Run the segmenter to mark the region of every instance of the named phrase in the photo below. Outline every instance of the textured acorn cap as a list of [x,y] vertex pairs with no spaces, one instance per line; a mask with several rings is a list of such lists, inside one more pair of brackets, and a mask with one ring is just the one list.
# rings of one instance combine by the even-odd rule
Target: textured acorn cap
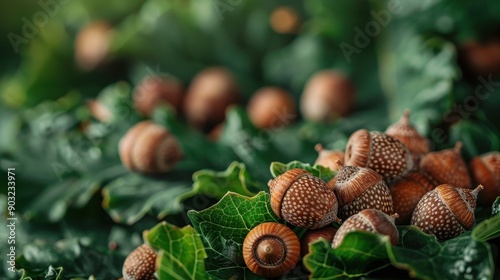
[[386,131],[386,134],[391,136],[401,141],[408,149],[412,154],[416,155],[420,155],[428,153],[430,149],[429,141],[418,132],[415,127],[411,124],[409,120],[410,116],[410,112],[407,108],[404,112],[399,121],[389,126]]
[[478,193],[483,189],[483,185],[479,185],[475,190],[457,188],[451,185],[447,184],[439,185],[435,190],[438,195],[454,215],[457,220],[465,229],[469,229],[473,226],[475,221],[474,210],[476,207],[476,202]]
[[272,180],[267,183],[270,188],[271,200],[271,207],[274,213],[280,218],[282,218],[281,211],[282,202],[285,195],[294,182],[298,180],[301,177],[307,174],[311,173],[307,171],[299,168],[294,168],[278,176]]
[[368,189],[381,182],[383,182],[383,178],[376,172],[371,169],[354,166],[343,166],[336,176],[336,180],[334,188],[334,191],[337,197],[340,207],[341,207],[352,202],[364,193]]
[[127,257],[123,265],[122,272],[123,276],[125,280],[150,280],[155,279],[154,274],[156,270],[156,261],[157,255],[153,248],[147,244],[143,244],[131,252]]
[[365,231],[377,233],[388,236],[392,245],[396,245],[398,240],[398,232],[394,222],[398,215],[394,214],[390,216],[376,209],[366,209],[348,218],[341,226],[336,233],[332,243],[332,248],[337,248],[342,242],[344,238],[349,232],[358,231]]
[[353,133],[350,137],[346,146],[345,159],[345,165],[363,167],[367,167],[372,169],[381,175],[388,181],[390,181],[398,177],[404,176],[410,172],[414,166],[414,159],[404,144],[395,138],[383,133],[375,131],[372,132],[362,129]]
[[247,108],[250,120],[257,128],[266,129],[279,129],[291,124],[297,114],[296,109],[295,102],[290,94],[281,88],[275,87],[264,87],[255,92],[249,101]]
[[456,187],[469,189],[472,185],[466,164],[460,154],[462,146],[462,142],[457,142],[454,148],[428,153],[421,159],[420,168],[440,184],[450,184]]
[[151,116],[157,106],[164,104],[168,104],[174,108],[177,112],[181,110],[183,97],[183,88],[180,82],[172,77],[155,75],[144,78],[134,91],[134,106],[139,113],[144,116]]
[[478,204],[486,206],[491,206],[497,196],[500,196],[500,152],[490,152],[473,158],[470,164],[470,170],[475,182],[484,186],[484,190],[479,193],[478,198]]
[[300,255],[300,243],[298,238],[293,231],[284,225],[272,222],[268,222],[259,225],[252,229],[247,235],[243,243],[243,257],[246,264],[249,269],[256,274],[266,277],[279,277],[291,271],[297,265]]
[[308,254],[309,252],[309,244],[314,242],[320,239],[321,238],[325,239],[328,243],[332,242],[336,232],[337,232],[337,229],[332,226],[327,226],[325,227],[320,229],[314,230],[310,230],[305,233],[300,240],[301,246],[301,255],[302,257]]
[[[321,144],[316,144],[315,149],[318,153],[318,157],[315,162],[314,165],[319,165],[327,167],[334,171],[336,171],[340,170],[342,163],[343,165],[344,159],[344,152],[339,150],[325,150]],[[340,165],[336,162],[339,161],[341,165]]]

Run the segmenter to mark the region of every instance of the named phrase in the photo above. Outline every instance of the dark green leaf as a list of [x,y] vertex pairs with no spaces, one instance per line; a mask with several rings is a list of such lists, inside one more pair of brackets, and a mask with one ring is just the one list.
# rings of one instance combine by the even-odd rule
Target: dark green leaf
[[207,209],[199,212],[193,211],[188,211],[188,216],[197,232],[200,234],[208,257],[206,261],[206,269],[208,274],[215,279],[229,279],[233,278],[244,279],[257,279],[248,269],[243,261],[242,250],[242,246],[244,239],[250,230],[257,225],[266,222],[274,222],[278,220],[272,211],[269,201],[269,194],[262,192],[253,197],[247,197],[233,193],[226,194],[218,203]]
[[498,197],[497,197],[492,206],[492,216],[496,216],[500,215],[500,196]]
[[163,222],[148,231],[144,232],[145,240],[159,252],[159,256],[157,260],[158,267],[157,272],[160,280],[165,279],[209,279],[205,271],[205,259],[207,256],[204,249],[203,244],[199,236],[191,226],[187,226],[181,229],[167,223]]
[[50,265],[47,269],[41,272],[35,273],[37,272],[31,272],[24,269],[22,269],[22,275],[20,279],[21,280],[45,279],[48,280],[62,280],[64,279],[63,272],[63,268],[61,267],[55,268],[51,266]]
[[476,240],[480,242],[483,241],[487,241],[494,238],[499,237],[500,237],[500,215],[498,215],[491,218],[485,220],[480,223],[473,229],[472,233],[472,237]]
[[271,173],[274,178],[284,173],[290,169],[299,168],[306,170],[310,172],[315,176],[320,178],[326,182],[330,181],[337,173],[326,167],[320,165],[316,165],[312,166],[309,164],[302,163],[298,161],[292,161],[287,164],[279,162],[272,162],[270,168]]

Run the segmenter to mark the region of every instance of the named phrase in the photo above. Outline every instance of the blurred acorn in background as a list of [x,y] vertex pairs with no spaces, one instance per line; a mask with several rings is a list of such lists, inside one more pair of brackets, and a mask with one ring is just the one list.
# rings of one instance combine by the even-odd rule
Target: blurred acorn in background
[[290,7],[283,6],[275,9],[272,13],[270,19],[270,24],[273,30],[278,33],[291,34],[297,33],[301,22],[299,17],[295,10]]
[[313,75],[306,84],[301,100],[301,111],[304,117],[309,120],[321,122],[328,122],[339,118],[345,116],[352,111],[355,103],[355,88],[352,82],[343,74],[339,72],[331,70],[324,70]]
[[151,116],[156,107],[162,104],[168,104],[177,112],[181,111],[183,98],[183,88],[180,82],[175,77],[155,75],[144,78],[135,90],[133,98],[134,100],[134,105],[137,111],[142,115],[147,117]]
[[229,105],[237,103],[240,99],[239,89],[231,73],[224,68],[218,67],[212,67],[200,72],[193,80],[186,95],[184,102],[184,112],[189,123],[196,128],[206,132],[210,130],[225,119],[225,111]]
[[283,89],[276,87],[264,87],[255,92],[248,104],[248,111],[250,119],[255,126],[261,129],[275,129],[282,128],[290,124],[295,118],[297,114],[295,103],[291,95]]
[[483,185],[484,189],[478,196],[478,204],[490,207],[497,197],[500,196],[500,152],[495,151],[489,152],[473,158],[470,164],[470,168],[472,176],[477,185],[478,184]]
[[102,21],[94,21],[83,27],[79,32],[75,40],[75,59],[78,67],[84,70],[89,71],[93,70],[103,64],[109,57],[109,53],[111,45],[111,39],[113,31],[112,27],[109,23]]
[[487,42],[480,42],[473,40],[463,44],[461,47],[465,62],[470,69],[474,72],[478,74],[483,74],[500,73],[500,38],[489,39]]
[[324,149],[324,147],[320,144],[316,144],[315,149],[318,153],[318,157],[315,162],[314,165],[319,165],[327,167],[334,171],[338,171],[341,169],[344,162],[344,158],[345,156],[343,151],[337,150],[330,150]]

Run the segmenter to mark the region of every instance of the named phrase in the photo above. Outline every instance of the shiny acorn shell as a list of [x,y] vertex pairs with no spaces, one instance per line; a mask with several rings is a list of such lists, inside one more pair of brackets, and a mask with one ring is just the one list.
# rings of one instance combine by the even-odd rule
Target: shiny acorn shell
[[294,225],[308,229],[316,229],[321,228],[335,221],[341,221],[337,218],[338,202],[333,192],[324,181],[319,178],[314,176],[309,172],[302,169],[296,168],[287,171],[274,179],[269,181],[271,200],[271,207],[273,211],[277,216]]
[[177,162],[182,159],[183,155],[179,144],[175,137],[163,127],[150,121],[143,121],[134,126],[124,135],[119,144],[119,151],[122,162],[129,170],[145,173],[164,173],[170,171]]
[[355,231],[365,231],[377,233],[388,236],[392,245],[396,245],[398,241],[398,232],[394,222],[398,215],[394,214],[390,216],[376,209],[366,209],[350,217],[344,222],[338,230],[332,242],[332,247],[336,248],[340,246],[345,236],[349,233]]
[[457,236],[473,227],[475,221],[474,210],[476,207],[476,201],[478,193],[484,188],[480,184],[476,189],[472,190],[469,189],[457,188],[449,184],[443,184],[425,194],[417,205],[412,216],[411,224],[416,226],[426,233],[433,234],[441,241],[447,240]]
[[410,122],[409,120],[410,116],[410,110],[405,110],[399,121],[391,125],[387,128],[385,133],[401,141],[408,149],[417,160],[422,156],[430,151],[430,145],[428,139],[422,136]]
[[490,207],[496,198],[496,197],[500,196],[500,152],[489,152],[473,158],[470,164],[470,168],[472,176],[475,182],[484,186],[484,190],[478,194],[478,204],[485,206]]
[[393,137],[381,132],[370,132],[364,129],[360,129],[352,134],[349,139],[346,148],[344,165],[370,168],[383,176],[386,181],[391,181],[396,178],[404,176],[410,172],[414,167],[414,160],[410,152],[402,142]]
[[310,230],[305,233],[300,240],[301,246],[301,256],[303,257],[309,253],[309,244],[314,242],[320,239],[321,238],[325,239],[328,243],[331,243],[337,231],[337,229],[332,226],[328,226],[323,228],[315,230]]
[[469,189],[472,185],[467,167],[460,153],[462,146],[462,142],[457,142],[454,148],[428,153],[420,160],[420,169],[427,173],[429,175],[439,184],[450,184],[456,187]]
[[345,219],[365,209],[377,209],[388,214],[393,214],[393,203],[389,188],[379,174],[372,169],[354,166],[344,166],[335,177],[334,193],[337,197],[339,205],[339,218]]
[[243,242],[243,257],[246,265],[255,274],[270,278],[280,277],[291,271],[296,265],[300,257],[300,243],[298,238],[292,230],[282,224],[271,222],[258,225],[249,232]]
[[315,149],[318,153],[318,157],[315,162],[314,165],[319,165],[327,167],[334,171],[336,171],[340,170],[341,166],[342,165],[337,164],[337,161],[340,161],[341,164],[343,164],[345,155],[343,151],[337,150],[327,150],[320,144],[316,144]]
[[414,171],[393,183],[390,187],[391,195],[393,200],[394,212],[398,213],[399,217],[396,221],[396,224],[401,225],[406,225],[410,224],[413,212],[420,199],[429,191],[435,188],[437,185],[431,178],[421,171]]

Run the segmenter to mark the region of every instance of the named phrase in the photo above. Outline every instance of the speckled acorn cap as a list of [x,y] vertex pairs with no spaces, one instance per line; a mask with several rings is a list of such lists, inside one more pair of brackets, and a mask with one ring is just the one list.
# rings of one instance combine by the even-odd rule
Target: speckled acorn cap
[[349,139],[346,148],[344,164],[350,166],[369,167],[384,177],[387,181],[391,181],[396,178],[404,176],[410,172],[414,167],[414,159],[404,144],[395,138],[381,132],[370,132],[364,129],[353,132]]
[[407,108],[401,117],[399,121],[389,126],[386,130],[386,134],[395,138],[402,142],[415,157],[419,157],[429,152],[430,150],[429,140],[422,136],[410,122],[410,112]]
[[376,209],[366,209],[350,217],[346,220],[338,230],[333,240],[332,245],[333,249],[339,247],[346,235],[351,232],[356,231],[365,231],[377,233],[388,236],[392,245],[396,245],[398,241],[398,232],[394,222],[398,215],[397,213],[390,216]]
[[478,198],[478,204],[490,207],[498,195],[500,197],[500,152],[494,152],[490,152],[473,158],[470,164],[471,173],[475,183],[480,184],[484,186],[484,190],[479,193]]
[[420,160],[420,169],[424,171],[440,184],[450,184],[456,187],[469,189],[472,184],[467,167],[460,153],[461,153],[462,144],[461,142],[457,142],[454,148],[428,153]]
[[314,165],[319,165],[327,167],[334,171],[336,171],[340,170],[341,166],[337,164],[337,160],[338,162],[339,160],[342,165],[344,161],[344,152],[339,150],[327,150],[320,144],[316,144],[315,149],[318,153],[318,157],[315,162]]
[[394,212],[399,213],[399,219],[397,219],[396,224],[403,225],[410,224],[413,212],[416,206],[422,197],[437,186],[426,174],[421,171],[414,171],[393,183],[390,187],[391,195],[393,200]]
[[478,193],[484,188],[480,184],[475,190],[457,188],[449,184],[442,184],[435,189],[425,194],[417,205],[412,216],[411,224],[415,225],[428,234],[434,234],[438,240],[443,241],[455,237],[473,227],[475,221],[474,210],[476,207],[476,201]]
[[270,188],[271,200],[271,207],[273,211],[277,216],[294,225],[308,229],[317,229],[325,226],[335,221],[341,221],[337,218],[338,202],[333,192],[324,181],[319,178],[314,176],[307,171],[302,169],[295,168],[288,171],[272,180],[270,180],[268,184]]
[[155,279],[154,274],[156,270],[156,261],[157,255],[153,248],[147,244],[143,244],[135,249],[129,254],[125,260],[122,270],[123,278],[126,280],[150,280]]
[[387,213],[393,213],[393,204],[391,195],[388,187],[381,176],[372,169],[354,166],[344,166],[336,176],[334,191],[339,203],[339,218],[345,219],[365,209],[377,209]]

